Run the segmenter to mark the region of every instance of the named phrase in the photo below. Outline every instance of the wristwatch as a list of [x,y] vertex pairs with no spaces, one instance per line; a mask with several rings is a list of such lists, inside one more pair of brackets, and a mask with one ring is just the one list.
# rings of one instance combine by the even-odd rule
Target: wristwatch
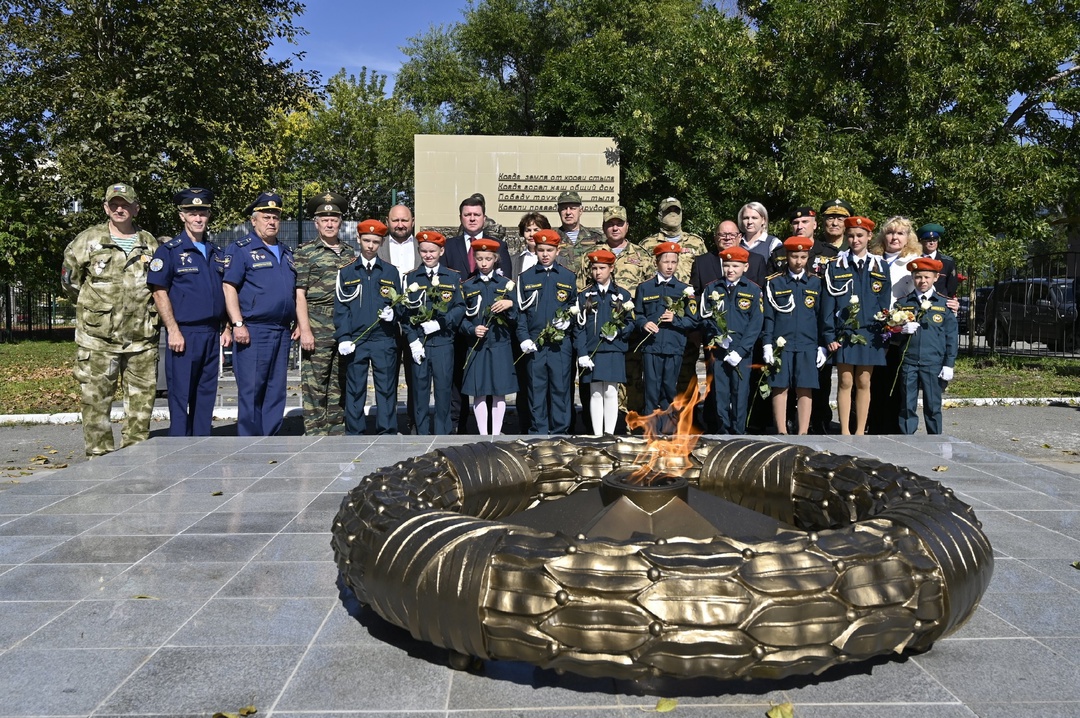
[[245,321],[241,320],[239,321],[233,322],[233,327],[236,328],[242,327],[244,326],[244,322]]

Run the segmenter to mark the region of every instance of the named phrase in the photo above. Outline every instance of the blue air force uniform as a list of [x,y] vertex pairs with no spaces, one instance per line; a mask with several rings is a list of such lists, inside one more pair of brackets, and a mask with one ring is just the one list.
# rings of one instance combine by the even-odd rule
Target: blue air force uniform
[[[723,434],[745,434],[749,402],[749,390],[753,348],[762,331],[764,316],[761,291],[757,285],[744,277],[733,284],[722,278],[706,286],[701,301],[701,318],[706,344],[715,339],[721,344],[710,349],[718,433]],[[736,366],[729,365],[724,359],[732,351],[742,357]],[[715,318],[718,314],[722,314],[726,323],[726,337],[722,335]]]
[[164,357],[170,416],[169,436],[205,436],[211,433],[220,369],[220,331],[226,315],[222,285],[225,269],[225,254],[208,242],[194,243],[185,230],[175,238],[159,246],[150,262],[147,283],[166,291],[177,323],[184,338],[184,351],[180,353],[167,349]]
[[[835,353],[835,363],[862,366],[882,366],[886,364],[886,341],[877,330],[874,314],[889,308],[892,296],[890,272],[879,255],[868,254],[863,257],[861,270],[856,264],[856,260],[847,252],[841,252],[836,261],[828,265],[824,276],[825,288],[822,305],[823,321],[823,340],[825,345],[838,341],[841,346]],[[866,339],[866,344],[851,344],[847,336],[852,332],[846,323],[853,313],[850,300],[854,294],[859,300],[857,316],[859,327],[856,333]]]
[[[494,273],[488,277],[476,275],[462,285],[465,307],[465,315],[459,328],[460,334],[470,340],[461,392],[469,396],[504,396],[518,391],[517,376],[515,370],[512,344],[518,314],[515,291],[507,289],[510,279]],[[488,308],[500,299],[508,299],[515,302],[514,306],[497,315],[488,313]],[[478,341],[474,330],[481,325],[488,327],[488,333]]]
[[295,295],[296,272],[291,251],[280,242],[271,249],[254,232],[233,243],[226,249],[224,281],[236,287],[242,317],[250,335],[250,343],[246,345],[233,344],[233,363],[238,395],[238,435],[243,436],[276,435],[282,424],[286,399],[288,356],[291,340],[291,328],[296,318]]
[[622,306],[625,302],[633,301],[629,292],[611,281],[606,288],[591,283],[578,296],[579,314],[575,323],[574,343],[578,356],[591,356],[595,368],[583,370],[578,380],[583,384],[595,382],[626,383],[625,355],[629,349],[629,338],[636,326],[632,316],[628,316],[613,340],[609,341],[601,336],[603,325],[611,320],[613,313],[623,311]]
[[[459,273],[441,264],[432,270],[422,264],[405,276],[404,283],[409,288],[415,283],[418,287],[417,292],[409,292],[406,302],[408,312],[418,311],[421,307],[430,308],[437,303],[446,305],[446,313],[436,312],[433,320],[438,322],[439,330],[427,335],[420,325],[411,323],[415,314],[403,325],[407,342],[419,340],[424,344],[425,359],[412,367],[413,379],[410,389],[413,393],[414,421],[417,433],[445,435],[454,433],[450,410],[453,385],[455,346],[455,335],[465,313]],[[434,415],[431,414],[430,398],[434,384]]]
[[380,434],[397,433],[397,387],[398,367],[396,345],[399,330],[398,321],[402,319],[401,304],[397,305],[394,318],[390,321],[380,321],[379,314],[384,307],[390,306],[392,293],[401,294],[400,275],[396,267],[377,258],[370,261],[361,257],[339,270],[334,310],[335,342],[350,341],[356,343],[354,352],[344,357],[346,364],[346,401],[345,412],[346,434],[363,434],[366,427],[365,411],[369,365],[373,376],[376,405],[376,432]]
[[[794,388],[817,389],[819,384],[816,362],[818,346],[822,346],[820,319],[822,279],[806,270],[796,277],[786,270],[766,278],[762,343],[774,346],[774,351],[780,359],[780,367],[769,380],[769,386],[781,390]],[[778,348],[776,340],[782,336],[786,342],[783,349]]]
[[[530,433],[543,435],[569,433],[572,408],[572,391],[574,380],[572,353],[572,322],[561,342],[546,341],[537,351],[526,358],[529,382],[529,404],[532,421]],[[518,280],[518,313],[516,336],[519,343],[529,340],[536,342],[543,330],[550,325],[557,311],[567,310],[576,303],[576,278],[573,272],[556,263],[547,269],[538,264],[520,274]]]
[[953,367],[958,353],[958,328],[956,316],[946,307],[946,298],[931,288],[928,309],[922,310],[922,298],[917,291],[896,302],[895,309],[911,311],[917,318],[919,328],[914,334],[905,335],[907,343],[901,366],[899,384],[902,389],[903,401],[900,412],[900,431],[905,434],[914,434],[918,427],[917,405],[920,388],[923,394],[923,413],[928,434],[940,434],[942,430],[942,385],[939,376],[943,367]]
[[676,396],[678,380],[688,333],[697,328],[697,301],[691,297],[685,299],[683,316],[676,314],[671,322],[659,324],[658,320],[667,309],[666,298],[679,302],[685,295],[685,290],[690,286],[673,277],[664,281],[658,274],[638,285],[635,294],[635,326],[643,332],[646,324],[650,322],[658,323],[660,330],[657,334],[648,335],[641,348],[644,372],[644,412],[648,414],[657,409],[667,409]]

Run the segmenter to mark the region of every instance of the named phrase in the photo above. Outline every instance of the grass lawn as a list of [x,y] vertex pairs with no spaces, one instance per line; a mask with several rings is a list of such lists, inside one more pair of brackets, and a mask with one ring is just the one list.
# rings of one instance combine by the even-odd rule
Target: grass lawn
[[80,411],[79,388],[72,374],[75,357],[75,343],[69,339],[52,341],[24,341],[13,343],[0,343],[0,414],[76,412]]
[[948,388],[948,396],[954,398],[1073,398],[1080,397],[1080,358],[996,355],[979,356],[960,356],[957,361],[954,378]]

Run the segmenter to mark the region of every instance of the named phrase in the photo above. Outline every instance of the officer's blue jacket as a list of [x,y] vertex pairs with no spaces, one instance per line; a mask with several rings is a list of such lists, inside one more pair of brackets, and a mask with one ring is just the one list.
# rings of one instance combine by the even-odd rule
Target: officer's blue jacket
[[225,303],[222,285],[225,268],[225,254],[207,241],[204,245],[208,251],[205,258],[185,230],[173,239],[159,246],[150,263],[147,278],[147,284],[163,288],[167,291],[176,322],[181,326],[204,325],[218,328],[225,317]]
[[231,244],[225,251],[225,263],[224,280],[237,288],[241,314],[246,323],[255,324],[289,326],[296,319],[295,300],[295,288],[296,274],[292,252],[285,246],[279,243],[281,258],[280,262],[258,236],[253,233]]

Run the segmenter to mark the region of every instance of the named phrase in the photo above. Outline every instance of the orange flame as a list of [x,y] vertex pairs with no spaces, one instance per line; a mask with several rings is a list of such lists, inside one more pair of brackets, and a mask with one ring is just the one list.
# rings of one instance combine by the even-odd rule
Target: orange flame
[[[702,433],[693,424],[694,408],[704,399],[699,389],[699,381],[695,377],[667,409],[657,409],[648,415],[643,416],[633,411],[627,413],[626,424],[632,431],[642,427],[647,444],[634,461],[641,466],[627,480],[632,483],[649,484],[659,475],[665,473],[678,473],[688,465],[688,458]],[[669,437],[665,429],[674,423],[675,433]]]

